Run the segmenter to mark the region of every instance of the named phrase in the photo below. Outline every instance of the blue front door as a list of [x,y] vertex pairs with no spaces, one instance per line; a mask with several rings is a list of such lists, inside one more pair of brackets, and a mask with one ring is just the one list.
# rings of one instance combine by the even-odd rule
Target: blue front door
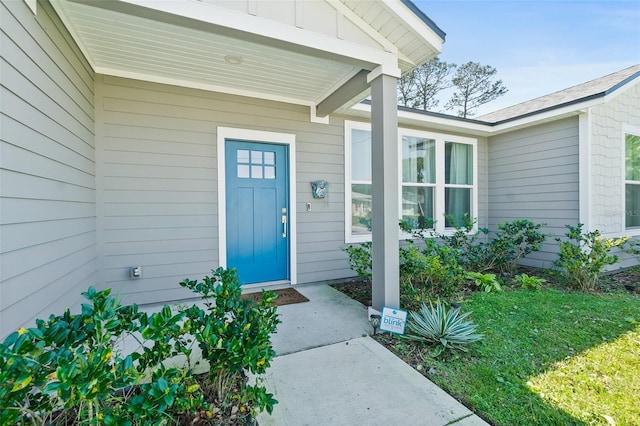
[[226,207],[227,267],[236,267],[242,284],[272,281],[289,279],[288,210],[288,153],[287,146],[283,145],[227,140],[225,149],[226,187]]

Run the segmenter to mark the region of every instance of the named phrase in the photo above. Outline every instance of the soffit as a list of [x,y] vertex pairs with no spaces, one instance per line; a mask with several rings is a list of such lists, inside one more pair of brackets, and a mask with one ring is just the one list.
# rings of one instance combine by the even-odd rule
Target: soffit
[[[299,104],[314,103],[335,85],[349,78],[361,69],[353,64],[293,52],[280,48],[225,35],[158,21],[76,2],[59,1],[57,9],[97,73],[136,78],[172,84],[281,100]],[[242,63],[228,63],[238,58]]]
[[425,62],[440,53],[444,39],[444,33],[437,28],[437,32],[431,28],[419,17],[405,6],[401,0],[382,1],[364,0],[342,0],[345,5],[383,37],[396,47],[401,54],[400,65],[403,71],[409,70]]
[[[326,4],[336,9],[336,16],[352,19],[344,27],[345,39],[245,14],[212,3],[175,0],[170,2],[133,0],[53,0],[52,4],[96,72],[105,74],[312,106],[316,105],[362,70],[371,70],[380,65],[411,66],[417,54],[433,56],[438,51],[423,38],[412,40],[410,34],[402,28],[402,21],[380,1],[367,10],[355,9],[369,21],[357,25],[352,22],[354,17],[340,11],[345,7],[343,1],[327,0]],[[208,12],[212,16],[224,16],[241,23],[240,29],[227,27],[224,22],[208,22],[193,12]],[[347,38],[357,30],[361,39],[371,36],[365,46]],[[413,53],[408,57],[389,40],[395,40]],[[171,7],[191,13],[191,17],[167,12]],[[272,31],[266,33],[252,27],[252,23]],[[380,33],[374,34],[370,23],[380,27]],[[383,19],[386,15],[388,22],[378,25]],[[297,42],[298,33],[302,42]]]

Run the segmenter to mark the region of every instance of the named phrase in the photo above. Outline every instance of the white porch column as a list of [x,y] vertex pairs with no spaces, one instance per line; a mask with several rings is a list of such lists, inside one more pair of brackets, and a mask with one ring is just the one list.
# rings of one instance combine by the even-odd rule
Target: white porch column
[[371,88],[372,152],[372,244],[373,248],[372,283],[372,304],[374,309],[381,310],[383,306],[399,308],[399,242],[398,193],[399,189],[397,111],[397,76],[386,75],[378,70],[371,73],[369,77]]

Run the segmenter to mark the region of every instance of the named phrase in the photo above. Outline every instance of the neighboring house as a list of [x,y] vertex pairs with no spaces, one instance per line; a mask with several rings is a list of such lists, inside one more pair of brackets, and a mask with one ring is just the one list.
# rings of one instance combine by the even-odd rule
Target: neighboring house
[[[126,303],[155,303],[190,297],[177,283],[186,277],[200,278],[219,265],[236,266],[246,286],[283,285],[335,280],[353,276],[341,247],[349,243],[374,239],[374,306],[398,305],[398,215],[418,225],[433,217],[437,231],[449,232],[444,214],[477,216],[479,226],[492,226],[506,219],[525,218],[547,223],[547,231],[562,234],[564,225],[581,222],[612,235],[635,232],[640,171],[632,160],[625,164],[625,143],[637,159],[640,118],[640,66],[477,119],[466,119],[396,107],[396,77],[438,54],[445,34],[408,0],[365,2],[349,0],[285,1],[275,11],[259,1],[69,1],[2,0],[0,14],[2,33],[0,152],[0,338],[29,321],[80,303],[80,293],[90,285],[112,289]],[[553,243],[528,261],[535,266],[549,266],[554,252]],[[311,181],[327,180],[327,197],[313,199]],[[131,278],[131,267],[141,267],[141,278]]]

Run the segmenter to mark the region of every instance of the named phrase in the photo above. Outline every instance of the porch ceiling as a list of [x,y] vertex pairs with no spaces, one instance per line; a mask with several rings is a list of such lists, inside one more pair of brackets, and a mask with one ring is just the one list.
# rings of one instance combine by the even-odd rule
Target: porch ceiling
[[[377,49],[356,44],[262,18],[245,14],[206,2],[185,1],[97,0],[52,0],[53,5],[93,68],[98,73],[312,106],[317,105],[363,70],[371,70],[381,65],[409,68],[415,65],[414,60],[426,60],[437,53],[439,46],[434,47],[424,37],[432,37],[437,45],[438,37],[426,31],[421,37],[402,27],[403,19],[390,9],[385,12],[383,2],[362,2],[374,4],[366,8],[329,0],[339,13],[353,14],[352,19],[356,20],[368,13],[372,24],[386,15],[387,23],[383,31],[375,30],[374,38],[380,45]],[[352,102],[362,99],[367,93],[363,90]],[[399,51],[398,47],[407,48],[407,53]],[[370,25],[361,21],[361,27]],[[395,7],[404,7],[399,2]]]

